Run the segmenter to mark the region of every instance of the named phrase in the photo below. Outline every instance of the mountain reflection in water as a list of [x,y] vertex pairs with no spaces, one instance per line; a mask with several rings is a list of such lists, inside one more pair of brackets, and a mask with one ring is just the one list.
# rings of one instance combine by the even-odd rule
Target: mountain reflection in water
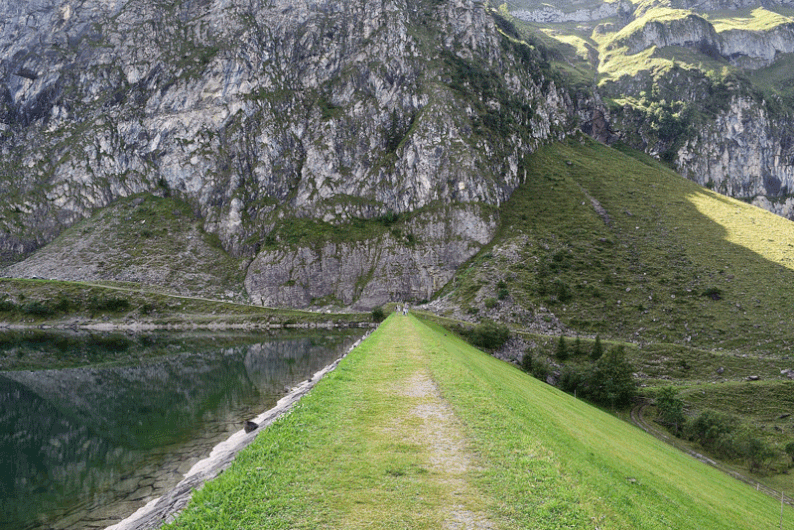
[[321,335],[267,339],[261,342],[151,358],[132,366],[87,367],[53,370],[0,372],[0,530],[22,530],[42,528],[106,528],[175,485],[194,463],[208,455],[213,446],[244,426],[242,422],[273,406],[289,386],[305,379],[340,356],[358,336],[350,333],[325,333]]

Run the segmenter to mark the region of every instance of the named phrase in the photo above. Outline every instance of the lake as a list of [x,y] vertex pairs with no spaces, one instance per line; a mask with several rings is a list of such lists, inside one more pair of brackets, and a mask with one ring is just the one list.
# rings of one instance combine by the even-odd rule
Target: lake
[[[212,447],[243,427],[245,421],[270,408],[294,385],[340,357],[363,332],[319,332],[288,335],[203,333],[186,334],[118,335],[34,332],[0,333],[0,420],[0,530],[17,530],[83,528],[104,528],[119,521],[177,484],[194,463],[209,455]],[[36,368],[23,370],[8,370],[12,367]],[[55,369],[41,369],[45,366],[59,366]]]

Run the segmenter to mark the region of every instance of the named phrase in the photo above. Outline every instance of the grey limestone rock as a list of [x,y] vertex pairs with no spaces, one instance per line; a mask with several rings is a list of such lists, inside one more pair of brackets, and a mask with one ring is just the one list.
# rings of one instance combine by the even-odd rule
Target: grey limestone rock
[[442,212],[417,216],[410,224],[411,243],[407,244],[390,231],[375,239],[338,243],[328,242],[319,247],[280,248],[261,252],[249,267],[246,279],[246,288],[255,302],[268,306],[282,306],[301,307],[335,305],[366,309],[394,300],[415,300],[428,299],[451,279],[457,267],[477,252],[491,239],[497,226],[495,218],[474,205]]
[[[256,257],[272,227],[291,218],[311,218],[333,224],[415,211],[436,204],[478,203],[499,206],[522,181],[521,159],[548,139],[563,136],[570,128],[573,106],[567,93],[509,53],[485,4],[478,0],[450,0],[439,3],[416,0],[297,1],[193,0],[177,3],[89,0],[25,0],[0,6],[0,206],[0,260],[14,261],[50,242],[66,228],[120,198],[142,193],[173,194],[189,202],[203,221],[203,229],[218,236],[225,250],[235,256]],[[392,254],[395,263],[436,263],[441,255],[468,255],[477,244],[425,238],[438,246],[405,246],[394,240],[379,241],[377,249],[328,245],[311,256],[296,251],[295,258],[310,263],[329,253],[352,252],[358,257],[341,259],[339,271],[343,276],[371,269],[378,255]],[[403,275],[404,293],[428,293],[452,270],[445,265],[442,273],[429,272],[413,279]],[[469,68],[500,83],[500,92],[484,93],[465,76]],[[280,297],[262,294],[264,276],[250,273],[246,283],[254,300],[276,300]],[[362,294],[394,292],[390,286],[362,290]],[[267,250],[255,263],[271,263],[275,255]],[[510,130],[492,121],[510,121]]]

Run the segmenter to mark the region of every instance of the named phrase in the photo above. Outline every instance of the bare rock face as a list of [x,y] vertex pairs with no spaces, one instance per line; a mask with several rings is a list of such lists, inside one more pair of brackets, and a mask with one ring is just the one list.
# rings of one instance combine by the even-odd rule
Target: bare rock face
[[689,141],[678,153],[677,164],[682,173],[702,185],[711,187],[725,194],[738,197],[759,197],[758,205],[790,218],[790,207],[770,201],[766,197],[785,195],[794,189],[794,146],[789,135],[794,126],[791,122],[774,120],[758,102],[748,98],[737,97],[732,99],[727,110],[716,117],[713,124],[700,130],[698,136]]
[[517,18],[530,22],[553,23],[578,22],[596,21],[620,15],[624,13],[633,11],[634,7],[631,2],[623,1],[617,2],[605,2],[596,7],[588,7],[564,11],[551,5],[545,4],[541,7],[533,10],[529,9],[519,9],[510,13]]
[[[0,5],[0,184],[0,259],[11,262],[51,241],[67,227],[121,198],[140,193],[171,194],[189,202],[203,221],[203,230],[216,235],[231,255],[255,257],[272,228],[292,218],[312,218],[339,226],[353,220],[414,211],[432,204],[502,203],[525,177],[520,162],[542,142],[568,131],[572,105],[568,96],[545,77],[541,67],[496,30],[493,15],[477,0],[288,1],[192,0],[176,3],[92,0],[26,0]],[[438,247],[385,242],[397,259],[420,263],[417,249],[444,254],[470,247],[428,236]],[[429,275],[406,281],[405,293],[428,292],[433,286]],[[259,295],[262,283],[252,272],[247,281],[253,298],[271,300],[272,295]],[[362,249],[360,271],[369,271],[375,259]],[[258,261],[273,261],[269,249]],[[476,247],[479,235],[467,238]]]
[[331,304],[366,309],[394,300],[417,300],[428,299],[452,278],[457,267],[475,254],[493,237],[497,224],[495,217],[476,205],[470,205],[444,211],[418,215],[408,225],[407,232],[388,232],[375,239],[340,243],[328,242],[316,247],[280,248],[261,252],[248,269],[246,288],[255,302],[268,306],[288,306],[301,308]]
[[790,53],[794,52],[794,23],[782,23],[766,29],[746,28],[740,27],[719,31],[705,18],[695,13],[691,13],[683,17],[664,20],[657,20],[652,17],[642,20],[643,13],[641,9],[634,13],[635,21],[624,29],[625,35],[612,41],[608,49],[627,47],[627,53],[632,55],[655,46],[658,49],[675,46],[691,48],[716,58],[721,58],[743,68],[754,69],[765,67],[773,63],[778,54]]

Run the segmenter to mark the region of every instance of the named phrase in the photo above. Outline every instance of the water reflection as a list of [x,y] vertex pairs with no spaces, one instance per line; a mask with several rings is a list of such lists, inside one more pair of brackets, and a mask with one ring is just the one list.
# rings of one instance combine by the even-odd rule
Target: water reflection
[[280,338],[254,343],[151,358],[132,366],[90,367],[35,371],[0,372],[0,530],[47,528],[103,528],[117,521],[176,484],[191,465],[208,454],[211,447],[242,427],[242,422],[273,405],[286,389],[329,363],[356,339],[356,335],[335,333],[320,336]]

